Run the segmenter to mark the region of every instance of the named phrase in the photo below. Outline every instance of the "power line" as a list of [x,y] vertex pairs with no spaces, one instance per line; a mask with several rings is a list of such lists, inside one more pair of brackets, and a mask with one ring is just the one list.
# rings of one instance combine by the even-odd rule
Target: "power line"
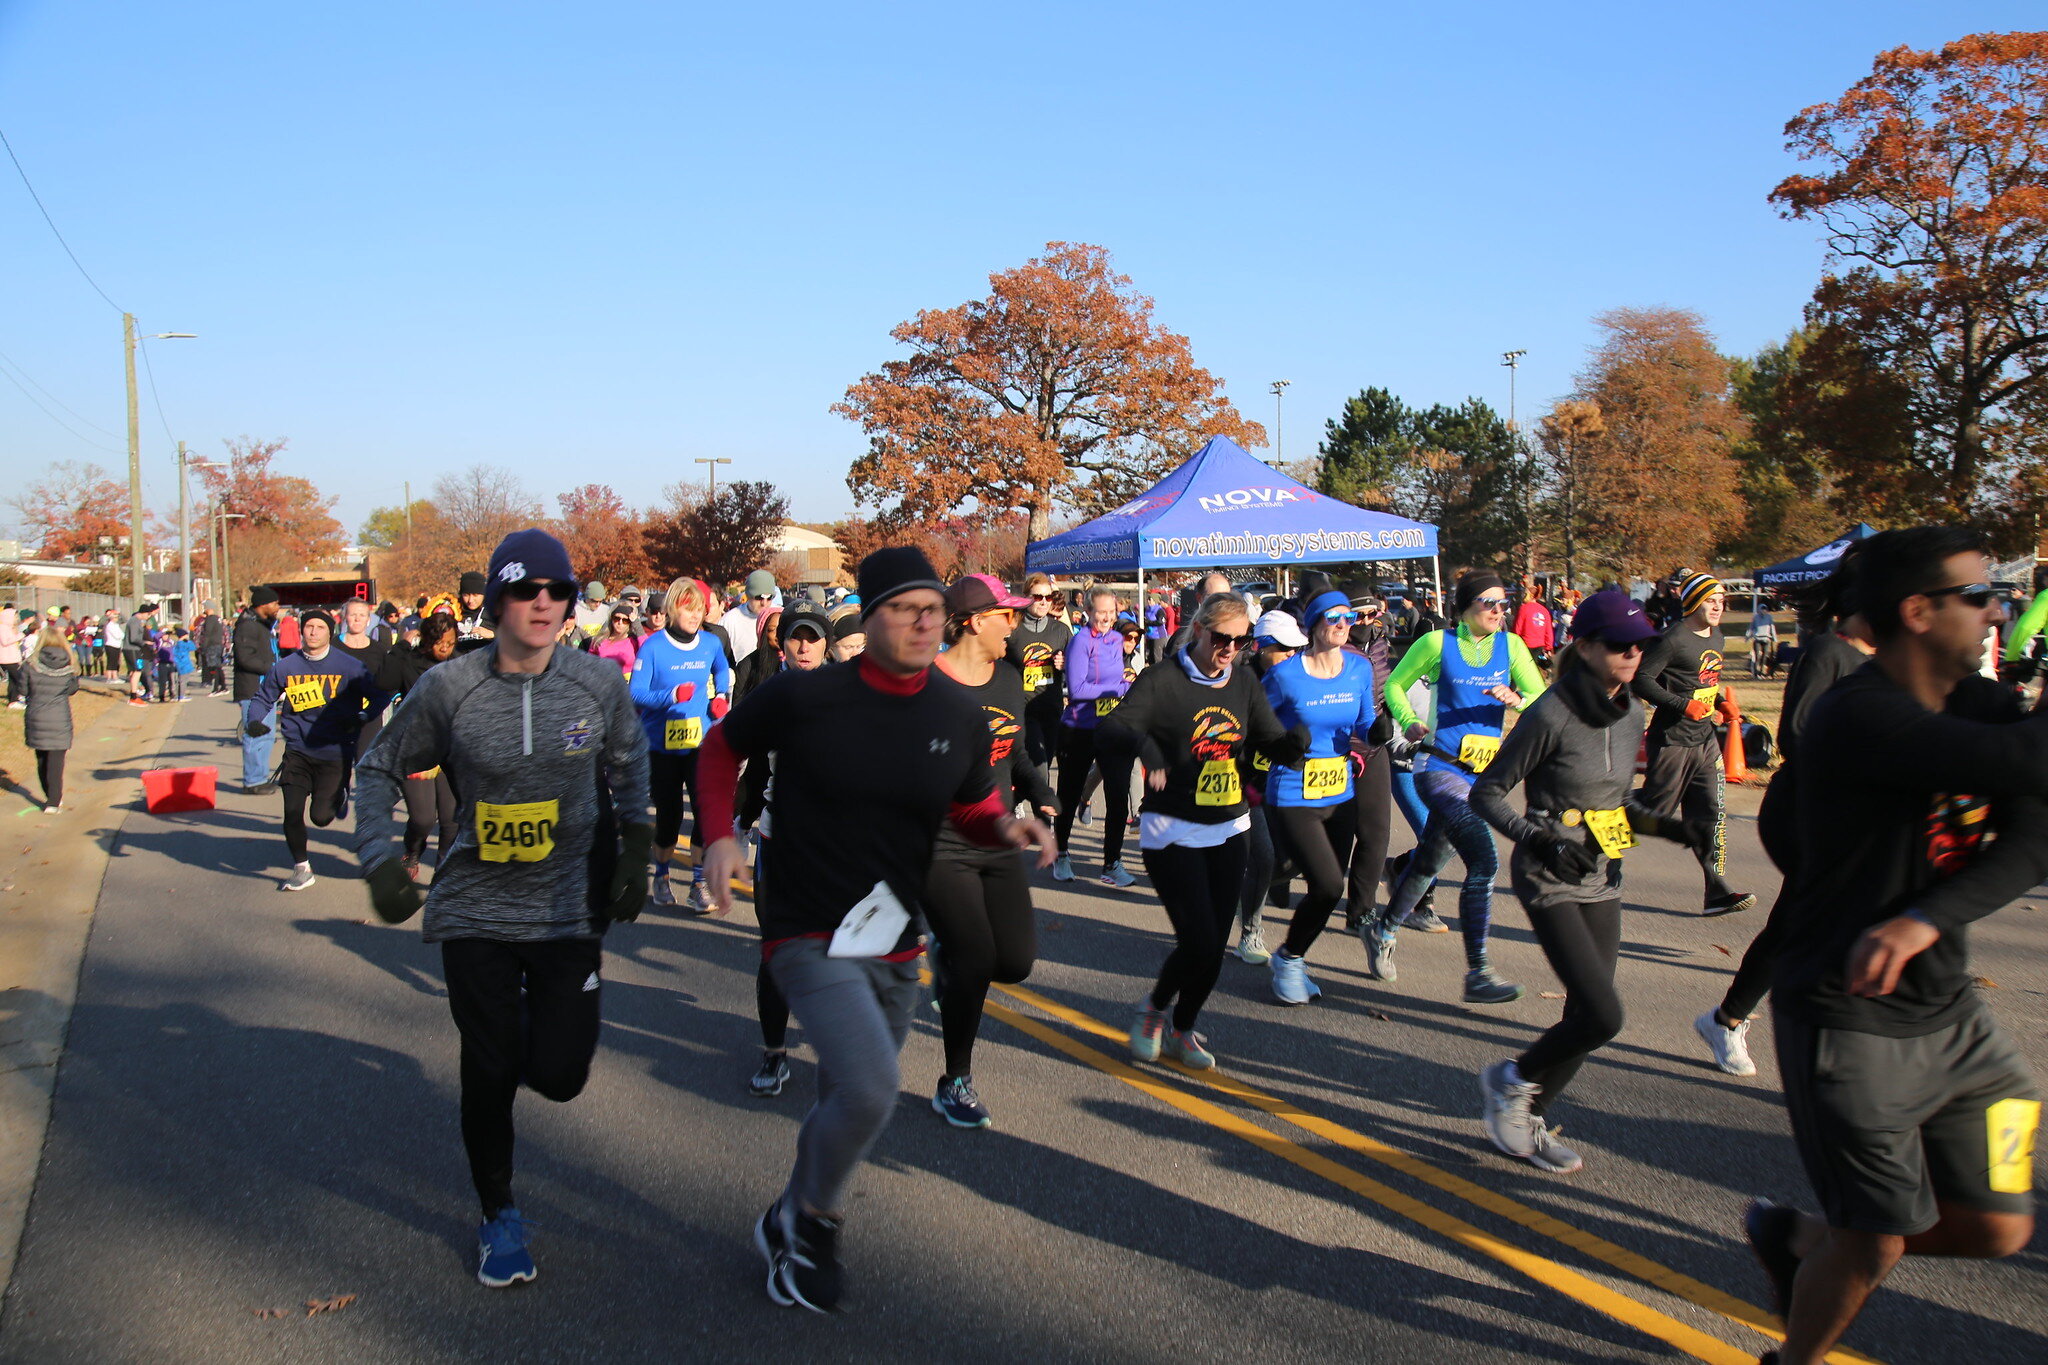
[[175,443],[176,439],[169,426],[163,411],[155,382],[147,344],[145,343],[140,346],[145,372],[147,376],[153,404],[157,412],[167,438]]
[[88,419],[53,394],[8,355],[0,351],[0,363],[10,366],[35,389],[82,424],[113,439],[121,439],[120,434],[102,427]]
[[91,448],[115,455],[126,454],[123,450],[102,445],[75,429],[42,404],[30,390],[21,383],[10,369],[0,368],[0,375],[4,375],[35,406],[47,417],[77,439]]
[[4,147],[17,172],[52,232],[80,274],[98,295],[118,312],[125,312],[106,293],[89,274],[69,245],[48,211],[2,131],[0,131],[0,147]]

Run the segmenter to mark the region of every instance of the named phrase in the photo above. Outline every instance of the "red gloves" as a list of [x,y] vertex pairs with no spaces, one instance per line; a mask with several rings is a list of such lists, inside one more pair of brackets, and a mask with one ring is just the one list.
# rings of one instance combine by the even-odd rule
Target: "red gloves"
[[1713,708],[1705,701],[1695,698],[1688,702],[1684,714],[1689,720],[1697,720],[1704,719],[1711,715]]
[[673,691],[673,699],[675,703],[680,704],[688,701],[694,696],[695,688],[695,683],[683,683],[676,686]]
[[708,709],[710,717],[714,720],[722,719],[728,712],[730,708],[729,700],[722,696],[714,696],[710,702]]

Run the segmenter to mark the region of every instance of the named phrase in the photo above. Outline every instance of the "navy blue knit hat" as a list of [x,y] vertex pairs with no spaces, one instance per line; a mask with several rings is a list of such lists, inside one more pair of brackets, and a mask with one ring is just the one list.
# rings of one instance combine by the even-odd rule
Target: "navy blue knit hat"
[[529,528],[508,534],[492,553],[484,594],[484,615],[496,619],[500,594],[505,586],[529,578],[543,578],[575,585],[577,581],[566,549],[556,537],[539,528]]
[[927,588],[943,594],[945,587],[924,553],[915,547],[893,546],[877,549],[862,560],[857,571],[860,616],[863,620],[885,601],[903,592]]

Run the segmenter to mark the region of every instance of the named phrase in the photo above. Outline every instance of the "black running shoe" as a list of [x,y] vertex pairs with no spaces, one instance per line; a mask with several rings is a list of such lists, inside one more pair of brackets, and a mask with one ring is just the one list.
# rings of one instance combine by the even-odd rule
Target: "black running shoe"
[[783,1228],[783,1250],[772,1278],[771,1298],[779,1286],[783,1296],[776,1301],[822,1313],[835,1312],[842,1291],[842,1273],[835,1253],[839,1224],[836,1220],[814,1217],[797,1210],[792,1225]]
[[1706,899],[1702,912],[1703,916],[1711,917],[1750,910],[1756,903],[1756,896],[1752,893],[1731,891],[1723,895]]
[[1772,1286],[1775,1307],[1781,1319],[1788,1317],[1800,1258],[1791,1251],[1791,1242],[1798,1225],[1798,1214],[1794,1210],[1776,1205],[1767,1200],[1759,1199],[1751,1202],[1744,1214],[1744,1232],[1754,1254]]

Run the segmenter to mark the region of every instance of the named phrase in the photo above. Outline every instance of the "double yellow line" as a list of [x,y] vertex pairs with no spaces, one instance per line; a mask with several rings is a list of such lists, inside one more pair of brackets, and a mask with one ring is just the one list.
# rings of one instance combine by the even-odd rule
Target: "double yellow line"
[[[1777,1341],[1784,1337],[1774,1314],[1332,1121],[1305,1112],[1288,1101],[1212,1070],[1197,1072],[1169,1062],[1160,1070],[1145,1070],[1007,1006],[990,1001],[986,1012],[1058,1051],[1195,1118],[1407,1218],[1709,1365],[1754,1365],[1757,1356],[1700,1331],[1638,1299],[1617,1292],[1557,1262],[1516,1247],[1466,1221],[1347,1167],[1199,1096],[1173,1081],[1190,1081],[1606,1264],[1614,1269]],[[998,985],[994,989],[1056,1020],[1125,1048],[1126,1033],[1021,986]],[[1826,1358],[1835,1365],[1877,1365],[1868,1357],[1840,1348]]]

